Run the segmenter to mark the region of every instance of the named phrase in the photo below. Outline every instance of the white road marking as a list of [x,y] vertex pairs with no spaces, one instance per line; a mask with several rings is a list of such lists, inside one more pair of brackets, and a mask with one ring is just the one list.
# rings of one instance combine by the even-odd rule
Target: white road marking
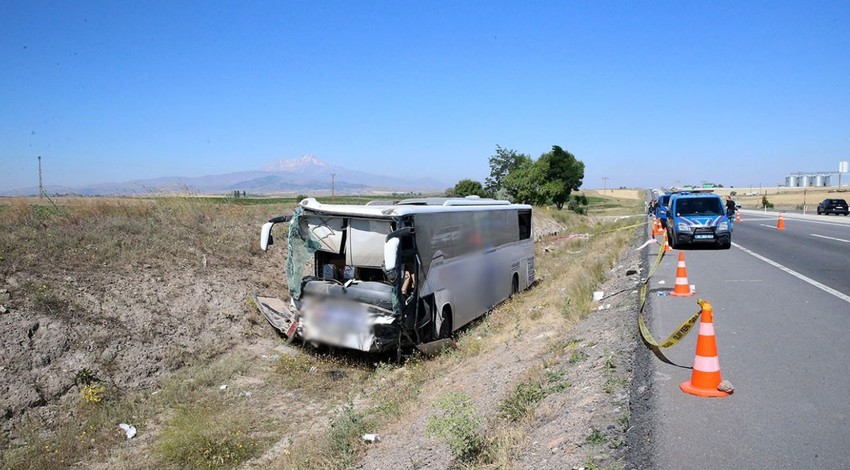
[[758,224],[761,226],[769,228],[776,229],[776,226],[763,224]]
[[765,262],[795,277],[844,301],[850,304],[850,296],[825,285],[817,281],[786,267],[783,265],[750,250],[734,242],[733,241],[732,245],[753,256],[760,260]]
[[850,240],[821,235],[817,234],[810,234],[811,236],[826,239],[838,241],[848,243],[850,243]]

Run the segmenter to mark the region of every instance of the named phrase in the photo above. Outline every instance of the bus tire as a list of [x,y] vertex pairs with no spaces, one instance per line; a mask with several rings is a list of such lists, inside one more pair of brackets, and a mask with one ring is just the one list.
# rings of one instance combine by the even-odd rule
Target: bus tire
[[452,337],[452,314],[450,305],[446,305],[442,308],[441,317],[441,321],[439,330],[438,335],[438,339],[447,339]]
[[514,273],[512,277],[511,292],[511,297],[519,292],[519,283],[518,274]]

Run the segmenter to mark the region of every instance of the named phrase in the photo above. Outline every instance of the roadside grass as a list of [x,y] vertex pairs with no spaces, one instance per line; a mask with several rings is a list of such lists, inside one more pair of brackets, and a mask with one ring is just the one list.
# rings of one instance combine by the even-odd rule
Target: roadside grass
[[[118,427],[119,422],[135,425],[139,434],[155,433],[148,464],[161,468],[229,468],[255,455],[269,444],[267,434],[270,424],[255,407],[250,406],[236,392],[223,390],[219,388],[248,369],[247,358],[239,354],[222,356],[210,363],[185,367],[163,382],[158,390],[124,393],[108,386],[101,400],[91,403],[82,393],[68,412],[72,418],[51,431],[45,429],[44,422],[33,417],[15,433],[23,444],[6,449],[1,461],[4,469],[58,469],[106,458],[114,448],[120,448],[126,438]],[[165,428],[160,434],[155,431],[158,426]]]
[[209,266],[225,266],[244,262],[248,258],[258,255],[257,230],[245,230],[246,226],[255,227],[271,213],[290,213],[293,205],[263,206],[238,206],[230,204],[211,204],[199,198],[125,199],[111,199],[105,200],[81,198],[61,205],[31,205],[22,200],[13,200],[0,219],[0,245],[3,257],[0,269],[5,276],[23,269],[33,274],[41,274],[49,278],[58,271],[82,273],[124,271],[136,269],[143,265],[165,268],[179,267],[200,269]]
[[[591,234],[589,238],[555,243],[557,248],[544,256],[538,244],[538,285],[513,297],[457,337],[458,348],[429,359],[413,354],[403,365],[387,364],[366,365],[339,357],[308,353],[280,357],[268,386],[281,387],[280,393],[300,393],[308,402],[336,409],[324,430],[295,436],[290,449],[272,464],[277,468],[351,468],[366,447],[359,435],[382,429],[417,405],[426,384],[467,359],[522,341],[527,331],[549,331],[554,341],[588,313],[592,289],[602,280],[630,239],[630,231],[611,232],[630,223],[626,221],[597,223],[577,214],[547,210],[571,231]],[[244,355],[228,354],[205,364],[189,365],[165,380],[154,395],[146,391],[127,393],[107,389],[100,403],[80,403],[72,421],[48,433],[37,419],[28,423],[15,447],[3,453],[4,468],[66,468],[70,463],[104,460],[124,439],[116,423],[127,422],[152,435],[148,446],[156,468],[230,468],[259,455],[307,417],[285,422],[264,415],[262,410],[231,390],[218,389],[250,368]],[[84,200],[61,206],[37,206],[14,203],[5,210],[0,226],[1,274],[13,273],[24,265],[50,279],[52,266],[81,270],[131,269],[141,264],[201,269],[201,260],[225,266],[258,254],[255,226],[272,212],[290,213],[290,202],[243,205],[189,198],[153,200]],[[550,394],[568,389],[559,376],[542,363],[528,374],[506,399],[507,418],[489,428],[477,457],[463,464],[479,468],[508,468],[527,431],[518,424],[532,416],[536,406]],[[31,285],[30,297],[44,308],[69,309],[58,292],[38,294],[39,285]]]
[[[367,377],[362,388],[352,390],[357,396],[369,398],[365,401],[354,399],[356,411],[348,410],[337,413],[357,413],[359,429],[374,432],[383,429],[415,405],[429,381],[460,365],[468,358],[487,354],[494,349],[521,342],[526,331],[553,331],[552,344],[590,311],[592,289],[602,281],[634,236],[631,230],[616,230],[633,224],[626,220],[586,225],[587,218],[576,215],[564,214],[560,220],[574,220],[577,226],[586,226],[590,239],[564,242],[558,249],[543,256],[538,253],[539,285],[515,296],[495,309],[480,322],[457,336],[458,348],[428,359],[414,356],[403,365],[382,365],[375,369],[375,373]],[[559,346],[550,346],[548,351],[500,403],[498,420],[488,420],[488,432],[477,437],[467,432],[469,423],[477,419],[472,410],[456,403],[448,408],[462,411],[459,426],[452,426],[443,421],[442,428],[456,430],[441,436],[453,450],[455,468],[509,468],[527,432],[525,426],[539,404],[550,394],[568,391],[569,387],[561,373],[547,365],[567,346],[579,351],[578,342],[570,342]],[[294,444],[289,453],[277,463],[276,468],[350,468],[367,446],[352,432],[346,446],[339,446],[336,428],[330,425],[326,432]],[[441,409],[433,416],[444,416],[446,409]]]

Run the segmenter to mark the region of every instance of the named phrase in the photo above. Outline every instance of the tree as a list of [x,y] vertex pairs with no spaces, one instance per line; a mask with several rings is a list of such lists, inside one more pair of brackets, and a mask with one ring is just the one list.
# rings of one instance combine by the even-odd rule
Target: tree
[[571,192],[579,189],[583,181],[584,173],[584,163],[576,159],[574,155],[554,144],[551,152],[543,154],[536,163],[541,166],[543,174],[543,182],[541,191],[545,194],[546,198],[551,200],[559,210],[563,208],[564,204],[569,201]]
[[523,165],[525,161],[531,159],[527,155],[518,153],[517,151],[503,148],[497,145],[495,154],[489,158],[490,176],[486,178],[484,188],[491,193],[495,193],[502,189],[503,180],[513,171]]
[[532,161],[528,156],[523,156],[519,160],[519,166],[506,175],[502,181],[502,186],[510,196],[513,202],[535,205],[543,205],[547,203],[548,198],[545,192],[543,192],[540,184],[544,180],[545,174],[545,168],[537,162]]
[[480,182],[470,179],[464,179],[460,181],[452,188],[447,191],[447,196],[454,197],[465,197],[471,195],[475,195],[481,197],[487,197],[487,193]]

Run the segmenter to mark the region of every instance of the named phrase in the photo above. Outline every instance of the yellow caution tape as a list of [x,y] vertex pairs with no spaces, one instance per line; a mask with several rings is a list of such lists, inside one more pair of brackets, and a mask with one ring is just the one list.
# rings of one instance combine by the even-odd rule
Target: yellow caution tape
[[[662,247],[659,251],[655,261],[642,285],[640,293],[640,306],[638,320],[640,332],[646,342],[652,346],[658,348],[669,348],[679,343],[693,328],[699,319],[702,311],[698,312],[689,318],[684,322],[662,343],[658,343],[654,338],[646,325],[643,314],[647,299],[647,294],[649,282],[661,263],[665,254],[665,251]],[[699,302],[702,307],[704,301],[700,300]]]
[[699,319],[702,312],[701,310],[689,318],[676,329],[664,342],[659,344],[654,338],[645,324],[643,315],[639,315],[638,321],[641,333],[645,341],[651,345],[658,348],[669,348],[679,343],[693,328]]

